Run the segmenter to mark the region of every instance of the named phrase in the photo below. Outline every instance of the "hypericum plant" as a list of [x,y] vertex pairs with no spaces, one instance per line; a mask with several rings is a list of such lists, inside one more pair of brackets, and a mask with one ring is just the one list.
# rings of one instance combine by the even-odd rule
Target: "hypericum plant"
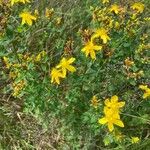
[[99,123],[102,124],[106,124],[106,123],[108,124],[108,128],[111,133],[114,129],[114,124],[120,126],[120,127],[124,127],[124,125],[122,121],[120,119],[120,114],[119,116],[120,111],[119,109],[125,105],[125,102],[118,102],[118,96],[114,95],[116,96],[112,96],[110,100],[108,99],[105,100],[105,104],[106,106],[104,108],[104,112],[105,116],[101,119],[99,119]]
[[[0,23],[2,30],[0,28],[0,54],[2,65],[2,70],[0,74],[6,82],[5,88],[3,89],[3,93],[20,102],[22,106],[23,113],[36,115],[42,130],[53,131],[47,135],[48,139],[50,134],[54,139],[43,142],[55,146],[49,148],[56,149],[129,149],[138,147],[139,144],[149,139],[149,125],[150,121],[149,114],[149,100],[150,94],[148,77],[150,73],[148,69],[149,67],[149,25],[148,6],[149,0],[133,2],[129,0],[125,1],[98,0],[92,1],[91,0],[79,1],[81,0],[61,2],[42,0],[42,1],[18,0],[10,0],[7,4],[2,0],[0,7],[4,11],[0,12],[2,20]],[[27,145],[32,145],[35,147],[34,137],[32,140],[26,139]],[[18,118],[22,121],[20,114],[16,113]],[[31,149],[31,147],[24,147],[21,149]],[[44,147],[38,149],[49,149]],[[52,144],[47,143],[53,140]],[[107,125],[108,129],[103,126]],[[147,98],[147,101],[142,100]],[[57,137],[55,142],[54,137]],[[59,6],[56,6],[58,2]]]

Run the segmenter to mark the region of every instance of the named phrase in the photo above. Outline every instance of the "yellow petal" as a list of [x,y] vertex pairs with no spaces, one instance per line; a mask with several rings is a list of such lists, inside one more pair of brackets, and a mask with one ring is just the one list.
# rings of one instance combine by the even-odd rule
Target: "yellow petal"
[[96,55],[94,50],[91,50],[90,53],[90,55],[92,59],[96,59]]
[[97,38],[101,36],[97,34],[94,34],[91,38],[92,43],[96,37]]
[[108,122],[106,118],[105,117],[100,119],[97,121],[101,124],[106,124]]
[[63,77],[61,78],[66,77],[67,71],[67,70],[63,68],[62,71],[62,76],[60,73],[60,77]]
[[36,20],[36,17],[34,16],[29,17],[33,20]]
[[25,24],[25,19],[22,19],[22,24],[21,22],[22,25]]
[[143,99],[145,99],[150,96],[150,93],[147,93],[147,92],[143,94]]
[[119,102],[118,106],[121,107],[123,107],[125,104],[125,102]]
[[108,35],[104,35],[100,37],[102,38],[100,39],[102,39],[104,44],[106,44],[108,39],[109,41],[110,39]]
[[71,57],[73,58],[71,58],[68,60],[69,64],[73,63],[75,60],[75,58]]
[[62,67],[61,66],[61,64],[59,64],[55,67],[58,68]]
[[51,83],[55,82],[54,81],[54,77],[51,77]]
[[56,77],[55,80],[57,84],[60,84],[60,81],[58,77]]
[[113,123],[121,127],[124,127],[124,125],[122,121],[121,120],[117,120]]
[[107,107],[110,107],[110,103],[109,99],[106,99],[104,102]]
[[70,65],[66,68],[71,72],[75,72],[76,71],[75,67],[74,67]]
[[94,50],[101,50],[102,48],[102,46],[94,46]]
[[112,123],[108,123],[108,128],[111,133],[114,129],[114,127]]
[[83,52],[87,51],[86,50],[86,47],[85,47],[80,50]]
[[31,26],[32,25],[32,21],[33,20],[29,19],[27,20],[26,20],[28,25]]
[[85,51],[86,58],[87,56],[88,58],[88,56],[90,52],[89,51]]
[[115,95],[111,97],[111,101],[114,103],[118,101],[118,96]]
[[114,110],[113,115],[114,118],[119,119],[120,119],[120,117],[119,110]]
[[14,0],[11,0],[11,4],[13,7],[14,3]]
[[146,85],[140,85],[139,88],[143,90],[147,90],[148,86]]

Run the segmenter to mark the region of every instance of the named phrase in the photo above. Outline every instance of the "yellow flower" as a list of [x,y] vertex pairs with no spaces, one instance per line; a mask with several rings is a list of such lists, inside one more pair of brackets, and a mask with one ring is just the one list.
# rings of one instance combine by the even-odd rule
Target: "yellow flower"
[[101,29],[97,29],[91,39],[92,39],[92,42],[95,38],[99,38],[100,37],[103,41],[104,44],[106,44],[109,39],[110,41],[110,38],[107,34],[107,30],[103,29],[105,28],[99,28]]
[[57,19],[56,17],[56,25],[60,25],[62,21],[63,18],[62,17],[58,17]]
[[65,78],[65,75],[64,77],[61,71],[62,70],[59,70],[55,68],[53,68],[51,72],[51,83],[52,83],[56,82],[54,83],[60,84],[60,78]]
[[128,67],[132,66],[134,63],[135,62],[131,61],[128,57],[126,60],[125,58],[125,65]]
[[19,74],[17,71],[10,71],[9,74],[9,78],[15,79]]
[[93,96],[91,102],[91,106],[93,106],[96,110],[99,104],[99,101],[96,96]]
[[15,5],[13,4],[20,2],[25,4],[26,2],[29,3],[31,1],[29,0],[11,0],[11,5]]
[[120,108],[124,106],[125,104],[125,102],[118,102],[118,96],[114,95],[115,96],[112,96],[110,100],[108,99],[104,100],[106,101],[104,102],[107,107],[113,109],[114,111],[118,111],[119,109]]
[[41,54],[39,53],[35,58],[35,62],[37,62],[41,61]]
[[102,49],[102,46],[94,45],[92,41],[88,41],[90,42],[87,42],[84,48],[83,47],[81,51],[84,52],[85,52],[86,58],[89,54],[92,59],[96,59],[96,56],[95,51],[98,51]]
[[108,3],[109,3],[109,0],[102,0],[102,2],[103,4]]
[[54,12],[54,9],[52,8],[50,9],[46,8],[45,13],[45,17],[50,19],[52,16]]
[[41,61],[42,57],[43,57],[47,54],[46,53],[44,50],[41,52],[36,56],[35,56],[34,60],[35,58],[35,62],[37,62]]
[[131,7],[132,9],[137,11],[138,13],[142,13],[144,10],[144,4],[140,2],[138,2],[134,3]]
[[111,4],[110,12],[115,12],[113,13],[118,14],[120,10],[119,6],[115,4],[113,4],[112,6]]
[[13,7],[14,3],[18,3],[20,1],[18,0],[11,0],[11,4]]
[[30,26],[32,25],[32,21],[37,19],[36,18],[36,17],[32,15],[28,12],[24,12],[19,15],[22,19],[22,25],[26,23]]
[[66,76],[67,70],[71,72],[75,72],[76,71],[75,67],[71,65],[75,60],[76,59],[72,57],[72,58],[69,59],[63,58],[62,59],[59,64],[58,64],[56,68],[61,68],[63,75],[64,76]]
[[140,85],[139,88],[145,91],[144,96],[143,94],[143,99],[145,99],[149,97],[150,97],[150,87],[149,89],[147,85]]
[[134,145],[134,143],[138,143],[140,139],[137,137],[131,137],[131,141]]
[[3,59],[7,69],[8,69],[12,66],[11,65],[8,58],[5,56],[4,55]]
[[12,87],[13,85],[13,96],[15,97],[19,96],[19,95],[21,91],[21,89],[22,91],[25,86],[26,86],[26,82],[23,80],[21,80],[21,81],[17,83],[13,83]]
[[112,132],[114,129],[114,124],[121,127],[124,127],[124,125],[122,121],[121,122],[120,117],[118,113],[119,112],[117,112],[112,109],[110,109],[106,107],[104,107],[104,112],[105,116],[103,118],[99,119],[98,123],[99,122],[101,124],[106,124],[107,123],[109,131]]
[[25,4],[27,1],[29,4],[30,0],[18,0],[21,2]]
[[35,9],[34,14],[37,18],[39,15],[39,13],[37,9]]

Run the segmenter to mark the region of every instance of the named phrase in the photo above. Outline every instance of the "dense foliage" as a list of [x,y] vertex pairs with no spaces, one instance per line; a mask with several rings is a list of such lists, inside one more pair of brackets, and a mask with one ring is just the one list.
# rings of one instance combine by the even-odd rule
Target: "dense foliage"
[[0,0],[0,61],[1,65],[0,72],[0,134],[0,149],[58,149],[62,150],[77,149],[89,150],[100,149],[115,149],[119,150],[130,149],[141,149],[147,150],[150,146],[150,136],[149,132],[150,128],[150,82],[149,78],[150,70],[150,45],[149,41],[150,29],[150,15],[149,17],[150,0],[144,0],[135,1],[111,0],[67,0],[58,2],[51,0],[32,1],[28,0]]

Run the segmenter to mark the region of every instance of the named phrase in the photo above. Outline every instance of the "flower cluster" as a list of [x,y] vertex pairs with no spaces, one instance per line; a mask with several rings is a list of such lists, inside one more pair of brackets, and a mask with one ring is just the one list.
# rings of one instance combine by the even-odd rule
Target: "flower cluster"
[[12,62],[10,58],[9,60],[9,57],[4,56],[3,59],[5,65],[7,69],[13,70],[13,69],[21,67],[26,67],[26,68],[28,67],[28,63],[32,62],[33,63],[40,62],[46,55],[47,54],[46,51],[42,50],[44,51],[42,51],[35,55],[32,54],[32,55],[29,53],[25,53],[24,55],[19,53],[17,56],[19,61],[19,62],[14,61]]
[[130,60],[129,56],[128,58],[125,59],[124,63],[125,65],[124,66],[127,77],[127,79],[133,78],[135,81],[137,78],[141,78],[144,74],[143,70],[140,70],[135,72],[131,71],[132,69],[131,70],[132,66],[136,66],[135,65],[134,61]]
[[60,78],[66,78],[67,73],[68,71],[71,72],[75,72],[76,70],[74,66],[72,66],[72,64],[75,60],[76,59],[72,57],[68,59],[63,57],[58,65],[54,68],[52,70],[50,76],[51,74],[51,83],[55,83],[60,84]]
[[[89,41],[85,44],[84,49],[83,47],[81,51],[85,53],[86,57],[90,55],[90,56],[92,59],[96,59],[96,55],[95,52],[97,51],[101,51],[102,49],[102,44],[106,44],[110,38],[107,33],[107,30],[103,28],[100,28],[96,30]],[[99,45],[95,44],[95,40],[97,39],[101,40],[100,43],[101,41],[101,45]]]
[[150,87],[149,89],[147,85],[140,85],[139,87],[140,89],[145,91],[144,96],[143,94],[143,99],[145,99],[149,97],[150,97]]
[[130,7],[138,13],[142,13],[144,10],[144,4],[140,2],[137,2],[135,3]]
[[25,11],[27,12],[23,12],[19,15],[22,19],[22,25],[26,24],[25,23],[29,25],[30,27],[32,24],[34,19],[35,22],[36,18],[36,17],[32,15],[30,14],[32,13]]
[[5,68],[7,69],[9,74],[9,78],[11,81],[11,85],[13,96],[16,97],[20,96],[21,92],[27,85],[27,83],[23,80],[19,81],[17,80],[21,78],[21,74],[23,69],[26,70],[30,70],[30,64],[35,64],[35,65],[43,60],[43,59],[46,55],[47,54],[44,50],[35,55],[32,54],[32,55],[28,53],[23,54],[19,54],[17,55],[18,61],[13,61],[13,57],[12,59],[8,57],[4,56],[3,59],[4,65],[5,63]]
[[29,3],[30,3],[30,0],[11,0],[11,5],[14,5],[16,3],[21,3],[25,4],[26,2]]
[[106,99],[105,102],[104,112],[105,116],[97,121],[101,124],[106,124],[106,123],[108,124],[108,128],[111,133],[114,129],[114,124],[121,127],[124,127],[124,125],[120,118],[120,114],[119,116],[120,111],[119,109],[123,107],[125,104],[125,102],[118,102],[118,96],[114,95],[116,96],[112,96],[111,99]]
[[97,109],[99,105],[99,101],[96,95],[94,95],[91,100],[91,106],[92,106],[96,109]]
[[[33,21],[36,21],[37,17],[36,15],[34,16],[35,15],[31,15],[31,13],[27,11],[23,11],[25,12],[20,13],[19,17],[22,18],[22,24],[21,22],[22,25],[27,24],[30,26],[33,24]],[[21,3],[25,4],[26,3],[30,3],[30,0],[12,0],[10,1],[12,6],[16,3]],[[39,12],[35,13],[38,14],[38,13]]]
[[49,19],[51,19],[52,16],[54,12],[54,9],[52,8],[50,9],[46,8],[45,13],[45,17]]
[[21,92],[23,89],[24,87],[25,89],[26,83],[24,80],[21,80],[21,81],[17,83],[13,83],[12,88],[13,86],[13,96],[15,97],[19,96]]

